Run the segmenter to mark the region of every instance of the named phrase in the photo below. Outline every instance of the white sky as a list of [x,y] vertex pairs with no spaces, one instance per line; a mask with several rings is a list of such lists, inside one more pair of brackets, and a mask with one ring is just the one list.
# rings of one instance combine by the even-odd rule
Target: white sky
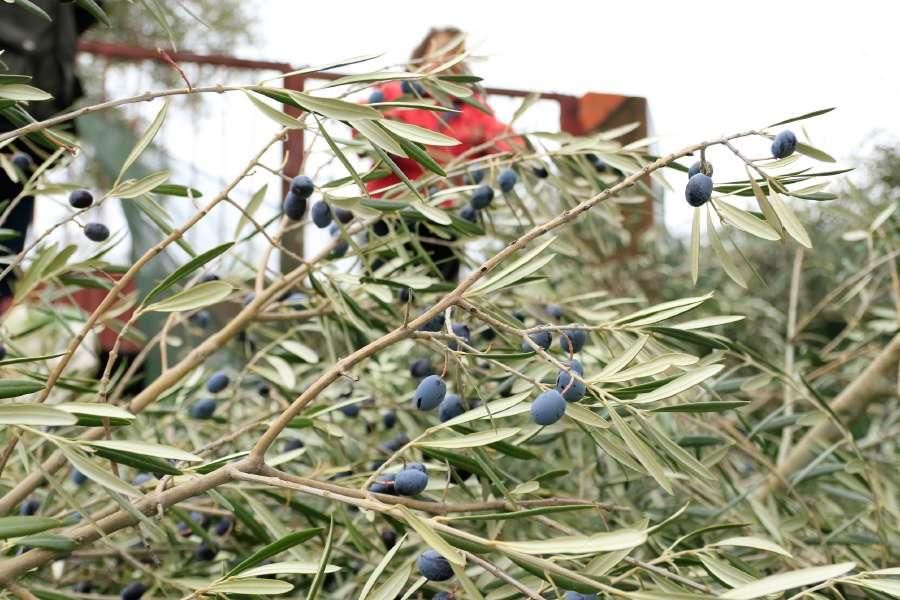
[[[887,132],[887,139],[900,140],[900,43],[900,4],[892,1],[781,1],[728,2],[716,1],[524,2],[518,3],[460,0],[451,3],[396,0],[389,2],[299,2],[295,0],[267,0],[260,10],[261,44],[240,53],[298,64],[320,64],[336,59],[385,51],[387,63],[402,62],[430,26],[454,25],[469,32],[472,43],[486,60],[473,67],[488,85],[578,94],[590,91],[646,96],[649,101],[653,129],[662,151],[673,150],[709,137],[760,126],[824,107],[837,106],[835,113],[807,122],[811,142],[851,166],[875,131]],[[666,221],[678,227],[689,215],[669,197]]]
[[[752,3],[658,1],[518,3],[460,0],[451,3],[396,0],[389,2],[302,2],[298,0],[259,0],[258,45],[234,49],[235,56],[286,62],[297,65],[320,64],[361,55],[385,53],[383,58],[356,68],[368,70],[403,62],[430,26],[456,25],[470,33],[470,44],[484,59],[472,67],[491,86],[580,94],[590,91],[646,96],[649,100],[652,132],[659,138],[658,151],[669,151],[714,136],[757,127],[820,108],[836,106],[838,110],[807,123],[810,142],[837,157],[843,165],[853,166],[879,131],[879,140],[900,141],[900,72],[899,68],[900,3],[890,1],[816,2],[758,0]],[[277,129],[239,94],[204,96],[201,104],[187,105],[185,99],[176,99],[157,141],[174,159],[172,180],[213,193],[245,164],[249,155]],[[220,206],[205,224],[190,231],[187,240],[201,250],[211,247],[221,231],[231,234],[240,214],[232,207]],[[676,231],[686,233],[690,216],[681,193],[684,180],[669,177],[677,192],[666,195],[665,222]],[[261,214],[275,214],[280,204],[280,185],[259,172],[241,185],[232,197],[244,201],[267,180],[270,186]],[[109,94],[120,96],[145,91],[145,75],[131,67],[104,82]],[[558,113],[550,102],[536,105],[519,124],[523,130],[558,127]],[[255,74],[210,72],[185,64],[189,76],[197,83],[254,81]],[[720,181],[744,176],[740,165],[715,148],[709,153]],[[90,217],[110,223],[114,233],[125,226],[117,205],[92,209]],[[43,231],[69,211],[62,200],[58,206],[47,206],[38,216],[35,231]],[[147,124],[159,108],[159,102],[127,106],[128,116]],[[509,118],[519,101],[490,99],[500,118]],[[56,232],[60,241],[85,244],[80,231],[71,225]],[[186,201],[170,203],[174,222],[193,211]],[[325,233],[310,227],[306,239],[308,251],[322,243]],[[746,150],[751,157],[765,156],[767,144],[760,142]],[[118,246],[111,257],[127,258],[127,246]],[[276,166],[280,156],[276,147],[265,160]]]

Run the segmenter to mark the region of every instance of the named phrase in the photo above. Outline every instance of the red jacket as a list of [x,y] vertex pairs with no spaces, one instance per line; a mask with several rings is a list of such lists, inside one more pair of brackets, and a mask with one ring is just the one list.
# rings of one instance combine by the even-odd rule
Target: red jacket
[[[441,133],[459,140],[459,144],[452,146],[430,146],[426,149],[437,162],[445,163],[471,149],[496,139],[493,145],[468,158],[474,158],[497,152],[508,151],[512,149],[507,136],[512,130],[493,116],[461,101],[456,101],[453,107],[458,113],[403,108],[387,110],[384,114],[386,118],[415,125]],[[423,174],[424,170],[418,163],[411,159],[398,156],[390,156],[409,179],[415,179]],[[383,195],[383,189],[401,181],[393,172],[385,177],[367,182],[367,189],[375,198]],[[372,89],[381,91],[385,101],[394,101],[403,95],[401,82],[390,82]],[[484,97],[480,95],[477,99],[484,105]]]

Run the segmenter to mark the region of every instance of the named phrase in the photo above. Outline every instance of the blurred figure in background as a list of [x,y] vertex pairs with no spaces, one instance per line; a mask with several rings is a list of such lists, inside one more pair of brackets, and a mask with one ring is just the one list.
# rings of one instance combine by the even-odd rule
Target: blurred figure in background
[[[498,120],[487,106],[485,95],[477,90],[470,103],[456,98],[449,107],[459,112],[444,112],[431,110],[398,108],[384,111],[385,118],[415,125],[438,132],[459,140],[459,144],[453,146],[429,147],[428,151],[437,162],[444,164],[465,153],[469,160],[499,152],[512,151],[518,144],[509,127]],[[453,27],[431,29],[410,55],[409,72],[425,72],[459,58],[466,53],[465,36],[461,30]],[[419,236],[421,245],[447,281],[455,281],[458,277],[461,262],[452,249],[452,241],[431,237],[426,224],[420,223],[409,223],[411,230]],[[417,81],[393,81],[373,88],[369,102],[386,102],[401,99],[432,98],[425,87]],[[390,173],[384,177],[367,182],[367,189],[373,197],[380,197],[386,188],[402,181],[396,174]],[[392,156],[393,160],[407,177],[412,180],[421,177],[426,171],[411,158]],[[459,61],[440,73],[458,75],[470,73],[465,59]]]
[[[95,23],[94,16],[72,3],[59,0],[33,0],[36,4],[50,16],[52,21],[16,5],[0,1],[0,73],[32,77],[29,84],[51,94],[53,99],[29,103],[28,114],[41,121],[69,108],[82,94],[82,88],[75,74],[75,57],[78,37]],[[20,181],[14,181],[4,170],[0,169],[0,227],[18,233],[16,237],[0,240],[0,254],[18,255],[24,248],[26,235],[34,217],[34,197],[19,197],[23,187]],[[34,144],[25,144],[24,140],[16,140],[14,147],[7,146],[0,150],[8,156],[18,173],[18,177],[28,178],[36,166],[42,163],[48,154]],[[0,132],[10,131],[25,124],[24,117],[16,107],[0,108]],[[7,309],[11,301],[15,274],[14,270],[0,280],[0,315]]]

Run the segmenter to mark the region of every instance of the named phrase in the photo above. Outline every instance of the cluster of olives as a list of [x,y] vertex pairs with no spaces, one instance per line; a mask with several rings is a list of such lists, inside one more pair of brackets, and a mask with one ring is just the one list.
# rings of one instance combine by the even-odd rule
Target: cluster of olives
[[[712,165],[705,161],[697,161],[689,167],[688,175],[689,179],[685,189],[685,197],[689,205],[696,207],[702,206],[711,199],[713,188],[713,183],[712,179],[713,171]],[[790,156],[796,150],[797,138],[791,130],[784,130],[776,135],[771,146],[771,152],[774,158],[781,159]]]

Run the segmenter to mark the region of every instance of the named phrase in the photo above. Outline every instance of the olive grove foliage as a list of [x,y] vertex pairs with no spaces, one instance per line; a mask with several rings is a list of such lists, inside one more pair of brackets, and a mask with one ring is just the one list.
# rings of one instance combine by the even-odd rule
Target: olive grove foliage
[[[156,246],[131,265],[107,265],[103,252],[120,238],[91,234],[96,253],[75,262],[74,250],[36,241],[6,266],[21,271],[14,304],[28,313],[25,329],[2,322],[0,533],[0,583],[15,597],[68,598],[87,591],[148,597],[463,598],[626,598],[897,597],[897,357],[897,216],[886,209],[845,242],[868,244],[830,296],[793,318],[793,340],[818,349],[818,363],[775,344],[749,345],[734,284],[748,307],[764,275],[742,251],[751,236],[776,252],[811,247],[816,225],[798,218],[795,206],[834,199],[823,187],[838,174],[829,155],[800,141],[784,158],[748,158],[745,148],[823,111],[695,144],[667,156],[651,156],[647,143],[619,144],[627,127],[583,137],[525,131],[522,151],[436,163],[428,148],[455,143],[440,134],[383,120],[384,108],[405,106],[448,113],[453,98],[472,102],[476,77],[429,72],[375,71],[332,82],[345,96],[386,80],[414,80],[422,86],[397,103],[366,105],[259,83],[173,89],[105,102],[91,111],[151,99],[160,110],[122,166],[123,174],[166,125],[167,96],[223,92],[241,94],[272,120],[272,137],[263,148],[247,149],[247,166],[221,190],[191,190],[159,171],[93,191],[93,204],[134,201],[151,211],[157,195],[197,200],[199,211],[183,224],[159,219]],[[709,176],[706,150],[715,146],[746,167],[747,179],[715,182],[712,197],[693,208],[694,230],[683,270],[672,273],[686,293],[658,303],[612,294],[615,269],[591,269],[627,242],[622,213],[654,185],[685,186],[690,165]],[[260,156],[292,128],[325,138],[347,175],[338,180],[298,180],[284,216],[264,223],[254,217],[258,201],[242,207],[242,227],[189,252],[192,257],[138,298],[118,294],[161,251],[175,243],[259,167]],[[45,178],[79,147],[64,126],[78,112],[40,123],[28,121],[28,104],[44,96],[21,78],[0,74],[0,110],[16,114],[23,127],[0,135],[2,168],[38,198],[74,190]],[[102,324],[146,341],[138,362],[154,351],[164,355],[160,377],[131,386],[136,367],[113,369],[114,351],[99,381],[74,368],[88,333]],[[351,211],[350,219],[335,219],[331,242],[284,274],[267,270],[268,256],[242,256],[242,244],[263,237],[273,253],[311,217],[296,197]],[[460,282],[445,282],[410,230],[417,223],[456,248],[466,265]],[[394,170],[397,155],[416,159],[429,173],[370,198],[363,182]],[[54,301],[88,285],[109,291],[93,315],[60,308]],[[853,306],[842,334],[802,337],[818,313]],[[23,354],[16,340],[35,332],[64,340],[62,355]],[[167,318],[161,330],[139,332],[119,316],[127,306]],[[459,215],[480,184],[493,186],[494,198],[470,220]],[[708,271],[725,273],[729,296],[690,285]],[[26,147],[45,160],[23,170],[8,155]],[[559,392],[566,400],[555,418],[535,399]],[[354,170],[348,156],[363,151],[375,159],[369,172]],[[92,208],[73,208],[70,219],[85,226]],[[357,131],[352,141],[332,135],[342,122]],[[252,267],[251,277],[226,272],[228,263]],[[302,110],[298,118],[286,116],[270,99]],[[210,318],[209,309],[231,307],[226,321]],[[97,269],[121,273],[115,283],[97,276]]]

